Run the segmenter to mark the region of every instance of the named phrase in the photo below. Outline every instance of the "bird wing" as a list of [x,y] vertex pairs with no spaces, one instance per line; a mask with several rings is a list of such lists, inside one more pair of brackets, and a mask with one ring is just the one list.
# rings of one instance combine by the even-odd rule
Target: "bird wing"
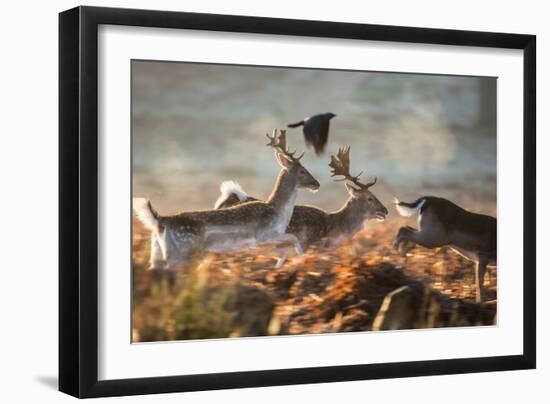
[[317,131],[318,131],[318,125],[314,125],[310,120],[310,122],[306,122],[303,127],[303,133],[305,142],[308,147],[314,144]]
[[314,120],[310,119],[304,126],[303,130],[305,141],[308,146],[313,144],[315,151],[318,156],[323,153],[328,140],[329,124],[329,120],[322,119],[318,119]]

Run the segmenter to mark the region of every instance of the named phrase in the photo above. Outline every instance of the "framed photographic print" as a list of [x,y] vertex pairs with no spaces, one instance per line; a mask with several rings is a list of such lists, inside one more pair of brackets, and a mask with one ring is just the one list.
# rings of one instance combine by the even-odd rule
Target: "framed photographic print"
[[60,332],[59,390],[80,398],[535,368],[535,36],[526,35],[158,11],[80,7],[60,13]]

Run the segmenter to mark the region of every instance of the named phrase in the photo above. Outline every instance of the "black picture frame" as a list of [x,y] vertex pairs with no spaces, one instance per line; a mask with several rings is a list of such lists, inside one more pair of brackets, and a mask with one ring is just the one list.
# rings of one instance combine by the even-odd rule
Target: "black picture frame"
[[[314,383],[480,372],[535,368],[536,364],[536,168],[535,156],[536,140],[536,36],[529,35],[404,27],[317,21],[143,10],[78,7],[59,13],[59,24],[59,234],[59,390],[77,397],[96,397]],[[523,168],[524,233],[523,240],[523,351],[521,355],[340,366],[192,375],[99,381],[98,376],[98,73],[98,28],[99,24],[169,28],[330,38],[518,49],[523,51],[524,68],[523,113],[523,133],[524,145]]]

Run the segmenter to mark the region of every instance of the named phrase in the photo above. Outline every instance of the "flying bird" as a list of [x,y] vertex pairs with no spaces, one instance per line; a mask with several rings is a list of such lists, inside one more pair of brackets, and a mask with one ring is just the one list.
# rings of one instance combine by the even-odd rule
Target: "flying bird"
[[329,123],[332,118],[336,116],[335,113],[330,113],[317,114],[309,117],[299,122],[287,125],[290,128],[295,128],[303,125],[303,134],[305,139],[306,145],[311,146],[312,144],[318,157],[323,153],[328,140],[329,127]]

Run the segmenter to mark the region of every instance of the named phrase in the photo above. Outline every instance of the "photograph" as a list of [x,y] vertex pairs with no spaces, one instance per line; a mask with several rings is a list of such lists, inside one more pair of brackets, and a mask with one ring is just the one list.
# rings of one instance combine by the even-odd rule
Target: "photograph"
[[224,64],[134,59],[130,61],[131,105],[132,266],[131,270],[131,343],[253,337],[272,338],[281,336],[427,329],[496,326],[497,318],[497,77],[324,69],[319,68]]

